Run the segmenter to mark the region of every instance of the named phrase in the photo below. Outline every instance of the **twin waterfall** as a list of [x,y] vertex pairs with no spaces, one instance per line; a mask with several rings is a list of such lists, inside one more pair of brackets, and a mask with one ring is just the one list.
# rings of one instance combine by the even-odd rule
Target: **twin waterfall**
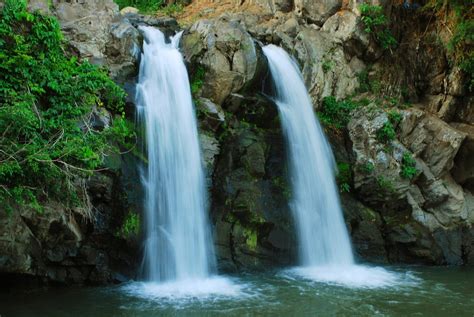
[[[207,198],[195,117],[190,90],[189,80],[182,56],[178,50],[181,33],[171,38],[171,43],[167,44],[163,33],[151,27],[141,27],[145,39],[136,98],[139,123],[143,126],[146,139],[145,149],[148,163],[142,174],[145,191],[145,231],[146,237],[143,264],[145,280],[156,282],[178,281],[207,278],[215,268],[215,259],[208,221]],[[294,195],[291,206],[297,228],[300,247],[300,261],[303,266],[350,265],[354,262],[349,239],[344,223],[335,182],[335,166],[332,152],[313,111],[311,102],[297,66],[283,49],[270,45],[262,48],[268,59],[277,94],[276,98],[286,138],[290,161],[291,181]]]
[[336,168],[332,152],[313,110],[311,100],[305,87],[303,79],[297,65],[283,49],[273,45],[268,45],[263,48],[264,53],[268,59],[271,73],[276,92],[276,97],[275,101],[278,107],[283,129],[286,139],[293,196],[290,205],[297,228],[299,247],[300,264],[306,267],[317,266],[346,266],[354,263],[349,237],[344,222],[334,175]]
[[145,190],[145,230],[146,238],[143,265],[143,269],[146,280],[158,282],[207,278],[215,267],[215,260],[208,222],[206,201],[207,197],[196,123],[187,71],[178,48],[181,33],[173,37],[170,44],[166,43],[164,34],[151,27],[141,27],[145,38],[137,89],[138,121],[144,125],[146,140],[146,149],[148,164],[143,176],[143,182]]

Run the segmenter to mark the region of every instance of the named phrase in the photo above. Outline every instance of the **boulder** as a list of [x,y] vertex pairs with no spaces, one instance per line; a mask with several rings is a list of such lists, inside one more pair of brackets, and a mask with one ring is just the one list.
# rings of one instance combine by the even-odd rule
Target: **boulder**
[[341,8],[342,2],[341,0],[323,0],[319,1],[305,0],[294,0],[295,8],[296,13],[304,18],[308,21],[317,25],[322,26],[327,19],[334,14]]

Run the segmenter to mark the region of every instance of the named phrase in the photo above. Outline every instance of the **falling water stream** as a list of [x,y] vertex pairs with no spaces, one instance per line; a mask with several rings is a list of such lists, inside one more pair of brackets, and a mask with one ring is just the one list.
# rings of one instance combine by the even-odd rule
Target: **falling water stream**
[[145,39],[140,67],[139,81],[137,89],[138,120],[144,125],[146,140],[147,165],[144,170],[143,181],[145,192],[145,232],[146,238],[143,263],[143,269],[146,280],[158,282],[208,278],[215,267],[215,259],[207,221],[206,198],[206,190],[198,140],[197,128],[187,71],[181,54],[178,49],[181,33],[174,36],[170,43],[166,43],[164,34],[157,29],[150,27],[140,27]]
[[267,45],[262,49],[268,60],[276,94],[275,101],[279,110],[283,131],[286,139],[293,196],[290,205],[296,225],[299,248],[300,267],[296,272],[310,278],[327,282],[336,282],[352,286],[359,286],[368,285],[375,286],[395,282],[396,276],[381,268],[371,268],[355,264],[348,233],[344,220],[335,179],[336,166],[332,150],[314,113],[310,97],[305,87],[302,76],[297,65],[283,49],[274,45]]

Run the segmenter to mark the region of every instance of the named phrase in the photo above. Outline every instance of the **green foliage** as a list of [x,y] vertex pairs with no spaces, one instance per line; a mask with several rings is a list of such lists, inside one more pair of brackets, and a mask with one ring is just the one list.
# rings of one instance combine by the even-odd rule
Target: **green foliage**
[[388,116],[389,120],[392,124],[392,125],[397,126],[402,120],[402,116],[399,111],[394,110],[392,110],[388,112]]
[[171,16],[175,16],[173,15],[179,14],[183,12],[184,7],[182,4],[178,3],[174,3],[166,6],[161,9],[161,12],[166,15]]
[[246,243],[250,250],[255,250],[257,246],[258,238],[257,231],[251,228],[244,228],[243,230],[243,234],[246,240]]
[[401,177],[407,179],[412,179],[419,172],[416,168],[416,162],[412,156],[409,152],[404,152],[402,160],[402,164],[400,174]]
[[89,117],[93,108],[104,107],[116,113],[122,113],[124,105],[125,92],[112,82],[106,72],[87,62],[80,62],[74,57],[69,57],[64,53],[63,40],[59,25],[55,18],[37,13],[27,13],[25,1],[7,0],[0,14],[0,193],[0,205],[10,211],[17,205],[26,205],[40,211],[40,202],[52,198],[60,200],[67,205],[76,206],[84,202],[83,190],[78,190],[79,179],[88,175],[100,166],[107,152],[114,150],[109,142],[128,139],[131,134],[123,119],[115,120],[112,130],[96,131],[89,126]]
[[155,12],[162,8],[164,4],[164,0],[115,0],[115,2],[119,5],[120,9],[130,6],[138,9],[142,12],[146,13],[150,13]]
[[459,19],[460,21],[456,24],[453,36],[448,45],[448,49],[451,54],[453,54],[455,62],[468,76],[468,89],[473,92],[474,88],[474,19],[466,19],[461,16]]
[[324,60],[326,61],[323,61],[322,65],[322,69],[324,73],[326,73],[330,71],[334,65],[334,63],[333,62],[329,60]]
[[474,7],[472,1],[468,0],[428,0],[424,8],[425,11],[431,11],[440,17],[444,21],[446,21],[446,17],[451,16],[452,27],[451,25],[449,31],[452,35],[448,45],[451,60],[467,75],[467,88],[472,92],[474,89]]
[[196,95],[201,89],[204,83],[205,74],[205,70],[202,66],[198,66],[194,74],[193,75],[191,83],[191,91],[193,95]]
[[389,179],[386,178],[382,176],[379,176],[377,179],[377,183],[379,187],[383,190],[390,192],[394,192],[395,190],[395,188],[393,182]]
[[124,221],[120,229],[117,231],[116,236],[126,239],[133,236],[138,236],[138,235],[140,231],[140,219],[139,215],[133,212],[129,212]]
[[367,162],[363,167],[363,171],[367,174],[368,174],[372,173],[375,169],[375,167],[373,163],[369,162]]
[[364,30],[366,33],[373,34],[377,42],[385,49],[389,49],[394,48],[398,45],[396,40],[388,28],[389,21],[383,13],[383,9],[381,6],[377,5],[361,4],[359,8],[361,13],[361,19],[365,26]]
[[164,0],[114,0],[119,5],[120,9],[130,6],[139,9],[140,12],[145,13],[153,13],[160,12],[166,15],[172,16],[182,12],[184,7],[180,0],[172,4],[166,5]]
[[351,111],[357,108],[358,104],[349,100],[343,100],[337,101],[334,96],[328,96],[323,99],[321,110],[318,113],[319,119],[326,125],[336,129],[341,129],[346,126],[350,119],[350,115]]
[[395,129],[390,121],[386,121],[382,127],[377,131],[377,138],[380,142],[387,143],[395,139],[396,135]]
[[339,188],[341,192],[350,192],[351,187],[352,173],[351,167],[349,163],[342,162],[337,164],[338,170],[337,179],[338,185],[339,183]]

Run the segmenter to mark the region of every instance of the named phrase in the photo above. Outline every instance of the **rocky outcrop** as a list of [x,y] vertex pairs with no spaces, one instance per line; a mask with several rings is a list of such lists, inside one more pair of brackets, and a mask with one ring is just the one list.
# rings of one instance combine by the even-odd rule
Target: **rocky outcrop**
[[136,240],[122,236],[121,227],[127,215],[127,202],[123,200],[124,195],[119,186],[117,178],[109,173],[95,175],[88,183],[89,200],[94,209],[92,215],[79,208],[69,209],[59,202],[51,202],[44,205],[44,211],[40,214],[35,210],[24,207],[10,214],[0,209],[0,226],[2,230],[0,236],[0,279],[5,286],[14,285],[15,279],[22,275],[23,279],[43,283],[68,284],[89,284],[93,285],[116,282],[122,282],[136,275],[136,265],[137,251]]
[[[387,252],[391,261],[415,262],[420,260],[433,264],[462,264],[465,260],[467,247],[463,239],[463,230],[470,228],[474,206],[471,201],[471,194],[454,181],[450,173],[456,156],[466,136],[439,119],[415,108],[400,111],[401,119],[396,128],[397,138],[384,143],[380,139],[380,131],[390,121],[385,111],[378,109],[372,109],[371,114],[367,115],[368,109],[361,109],[353,113],[353,118],[348,126],[354,157],[354,187],[362,200],[380,212],[383,222],[381,230],[387,238]],[[408,178],[405,173],[409,167],[406,157],[413,157],[413,172]]]
[[[353,191],[342,196],[346,221],[357,253],[361,259],[380,262],[405,262],[439,264],[467,264],[472,256],[470,238],[473,212],[471,183],[470,97],[466,98],[459,70],[447,68],[448,64],[442,61],[443,55],[424,55],[420,62],[424,66],[407,63],[401,72],[391,71],[385,79],[379,75],[395,66],[388,63],[387,54],[364,29],[357,4],[351,2],[329,1],[314,2],[294,1],[279,8],[275,1],[254,1],[266,10],[259,14],[226,14],[222,18],[197,21],[183,38],[183,51],[192,71],[199,65],[207,70],[201,94],[226,113],[218,119],[215,109],[212,121],[203,115],[202,128],[219,143],[219,148],[208,167],[212,171],[213,215],[215,222],[217,248],[226,266],[256,267],[268,263],[289,263],[295,259],[294,233],[287,205],[289,197],[276,197],[263,186],[269,176],[267,164],[273,161],[284,162],[283,156],[268,149],[273,148],[285,149],[267,140],[281,135],[278,124],[270,128],[261,121],[278,120],[271,117],[272,106],[255,98],[255,82],[259,91],[265,90],[261,74],[265,74],[265,62],[256,43],[274,43],[285,47],[300,63],[306,84],[317,110],[325,96],[335,96],[339,101],[361,90],[361,74],[367,73],[374,86],[371,95],[390,89],[383,84],[421,79],[416,74],[426,74],[424,94],[420,89],[416,100],[422,100],[415,108],[384,110],[374,96],[375,102],[353,113],[347,132],[332,139],[338,160],[352,161]],[[395,125],[396,139],[385,142],[379,135],[391,116],[390,111],[398,113],[401,118]],[[404,17],[400,7],[385,1],[380,3],[394,19]],[[273,219],[266,206],[269,199],[278,200],[271,208],[278,211]],[[282,179],[286,187],[286,175],[282,170],[272,179]],[[393,53],[392,59],[403,59],[404,51]],[[441,90],[435,89],[440,78],[444,80]],[[393,91],[400,93],[404,88],[397,85]],[[402,92],[410,99],[410,88]],[[438,105],[432,106],[436,94]],[[278,241],[267,239],[279,236]],[[453,120],[465,122],[449,124]],[[250,107],[254,113],[249,117]]]

